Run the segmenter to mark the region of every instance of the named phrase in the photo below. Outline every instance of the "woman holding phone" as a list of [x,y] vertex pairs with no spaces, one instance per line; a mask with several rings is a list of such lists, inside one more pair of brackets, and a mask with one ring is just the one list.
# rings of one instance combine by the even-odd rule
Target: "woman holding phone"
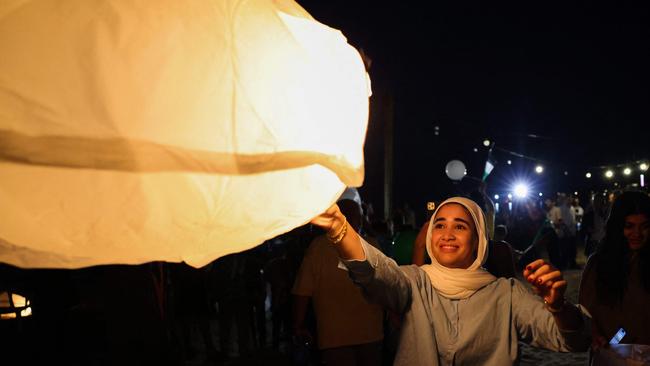
[[629,343],[650,345],[650,244],[650,198],[645,192],[623,192],[614,202],[606,226],[605,236],[594,254],[590,257],[584,270],[580,290],[579,301],[590,313],[592,318],[593,348],[596,349],[605,345],[611,340],[615,343]]

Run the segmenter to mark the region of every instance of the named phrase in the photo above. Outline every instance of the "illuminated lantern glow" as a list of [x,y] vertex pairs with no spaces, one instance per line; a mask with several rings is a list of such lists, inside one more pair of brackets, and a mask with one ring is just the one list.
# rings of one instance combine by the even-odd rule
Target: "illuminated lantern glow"
[[346,186],[361,186],[364,174],[363,149],[368,117],[369,80],[360,55],[340,32],[317,22],[294,1],[88,1],[8,1],[0,2],[0,205],[4,214],[0,224],[0,261],[23,267],[75,268],[110,263],[136,264],[155,260],[182,261],[200,267],[223,255],[248,249],[305,223],[334,203]]
[[0,320],[15,319],[19,317],[28,317],[32,315],[31,305],[29,300],[23,296],[15,293],[4,292],[0,292]]

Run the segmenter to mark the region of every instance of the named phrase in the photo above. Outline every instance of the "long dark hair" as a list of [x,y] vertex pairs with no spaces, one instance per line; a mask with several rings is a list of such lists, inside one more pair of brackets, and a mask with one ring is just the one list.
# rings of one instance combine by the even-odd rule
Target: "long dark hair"
[[[598,258],[596,263],[597,285],[597,296],[600,301],[606,304],[613,305],[621,302],[626,289],[630,272],[630,250],[623,233],[626,217],[630,215],[642,214],[650,219],[650,198],[645,192],[629,191],[621,194],[614,202],[607,221],[605,237],[597,250]],[[639,279],[646,291],[650,292],[650,245],[646,243],[638,252],[638,270]]]

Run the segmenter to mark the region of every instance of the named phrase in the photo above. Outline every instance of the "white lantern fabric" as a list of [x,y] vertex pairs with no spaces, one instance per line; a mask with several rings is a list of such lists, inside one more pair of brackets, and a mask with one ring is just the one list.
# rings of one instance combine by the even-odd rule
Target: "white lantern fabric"
[[71,268],[110,263],[136,264],[154,260],[183,261],[199,267],[223,255],[248,249],[305,223],[332,204],[347,186],[360,186],[363,180],[363,143],[367,127],[369,84],[361,57],[340,32],[317,22],[293,1],[231,0],[57,0],[2,0],[0,8],[0,261],[23,267]]

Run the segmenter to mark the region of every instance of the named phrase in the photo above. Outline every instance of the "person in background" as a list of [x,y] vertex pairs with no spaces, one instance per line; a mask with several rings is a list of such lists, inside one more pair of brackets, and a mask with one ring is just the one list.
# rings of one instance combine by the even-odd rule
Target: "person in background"
[[504,225],[499,225],[495,227],[494,240],[489,240],[489,254],[485,264],[485,269],[496,277],[512,278],[516,277],[515,260],[515,253],[510,244],[505,239],[507,235],[507,227]]
[[632,343],[650,345],[650,272],[650,198],[644,192],[623,192],[613,203],[610,215],[607,221],[605,237],[601,244],[589,259],[583,273],[579,295],[579,302],[591,313],[593,338],[592,348],[597,349],[603,346],[622,328],[627,333],[620,343]]
[[592,195],[590,207],[586,210],[583,219],[583,228],[585,235],[585,246],[584,253],[587,258],[595,251],[597,245],[601,242],[605,235],[606,220],[609,213],[609,204],[607,198],[604,193],[594,193]]
[[559,193],[557,197],[556,204],[549,212],[549,218],[552,223],[559,241],[559,246],[561,254],[561,269],[580,269],[576,262],[576,231],[575,214],[570,205],[569,200],[565,193]]
[[[294,296],[293,322],[294,336],[305,339],[312,338],[305,325],[305,319],[310,299],[316,316],[317,341],[321,356],[324,365],[344,366],[367,365],[381,365],[382,361],[383,322],[384,312],[381,306],[369,303],[363,295],[362,290],[350,282],[346,271],[338,267],[338,256],[336,250],[330,243],[330,237],[323,235],[314,239],[307,251],[298,273],[292,292]],[[347,217],[347,221],[354,231],[361,230],[361,199],[356,189],[348,188],[337,202]]]

